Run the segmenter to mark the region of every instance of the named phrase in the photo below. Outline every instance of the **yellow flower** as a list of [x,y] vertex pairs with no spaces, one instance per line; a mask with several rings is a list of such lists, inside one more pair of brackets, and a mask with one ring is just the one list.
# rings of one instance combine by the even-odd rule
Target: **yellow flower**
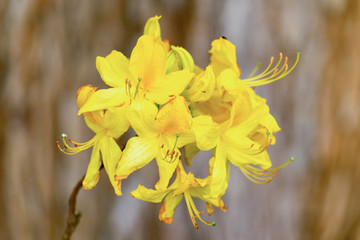
[[159,182],[159,187],[163,189],[166,188],[179,161],[180,152],[178,148],[182,147],[186,144],[195,141],[194,136],[189,132],[192,123],[192,119],[185,100],[182,96],[175,97],[163,106],[160,110],[152,103],[146,100],[142,100],[138,102],[134,102],[127,110],[127,115],[132,127],[138,135],[129,139],[116,169],[116,179],[118,182],[119,189],[121,189],[121,181],[134,171],[145,166],[155,157],[159,170],[160,179]]
[[96,65],[101,77],[105,83],[114,88],[100,90],[98,93],[91,96],[88,102],[79,110],[79,114],[89,111],[93,111],[107,108],[113,106],[127,106],[131,100],[137,100],[146,99],[161,105],[170,100],[174,95],[178,95],[183,91],[190,81],[193,75],[189,70],[185,70],[173,72],[166,74],[167,56],[168,52],[166,44],[162,42],[159,38],[148,35],[143,35],[138,41],[132,52],[129,61],[121,52],[113,51],[105,58],[101,57],[97,57],[96,61]]
[[192,173],[186,174],[180,161],[176,170],[176,178],[172,184],[166,189],[146,189],[143,185],[139,185],[137,189],[131,192],[132,196],[140,200],[158,203],[163,201],[159,212],[159,219],[167,224],[171,224],[173,221],[173,216],[176,208],[183,198],[185,197],[185,201],[189,212],[190,217],[194,227],[199,228],[198,224],[195,219],[198,219],[205,224],[211,226],[215,226],[214,222],[210,223],[202,219],[200,215],[202,213],[196,207],[192,198],[193,197],[198,198],[206,202],[206,208],[209,215],[211,215],[213,211],[212,205],[213,205],[224,211],[226,211],[225,205],[220,196],[210,195],[210,189],[209,185],[211,181],[211,175],[210,175],[204,179],[197,178],[196,179]]
[[[252,181],[258,183],[267,183],[274,177],[278,169],[284,166],[271,169],[271,162],[266,150],[271,144],[275,144],[275,138],[273,134],[280,130],[275,120],[271,115],[265,99],[257,96],[253,90],[239,81],[235,75],[231,75],[234,71],[230,70],[228,75],[227,70],[223,70],[219,77],[219,85],[222,90],[219,99],[213,97],[208,101],[202,103],[200,110],[209,115],[205,115],[194,118],[193,129],[196,139],[197,147],[201,150],[207,150],[215,148],[215,160],[213,173],[212,194],[221,195],[225,193],[227,186],[229,166],[228,165],[228,160],[233,164],[239,167],[242,172]],[[250,165],[255,165],[263,169],[257,169]],[[237,85],[234,81],[236,80],[241,85]]]
[[214,68],[210,65],[203,71],[202,69],[201,71],[195,78],[193,82],[190,86],[190,87],[186,93],[187,96],[190,102],[195,102],[193,103],[202,102],[209,100],[213,94],[215,87],[215,75],[213,69]]
[[242,79],[240,78],[241,72],[240,68],[237,63],[236,56],[236,49],[234,45],[229,41],[223,37],[213,41],[211,45],[212,47],[209,52],[211,53],[210,60],[210,65],[212,65],[216,76],[220,75],[221,72],[226,69],[230,69],[234,71],[238,78],[239,78],[249,86],[253,87],[268,84],[272,82],[276,81],[286,76],[294,69],[298,62],[300,55],[298,51],[296,60],[292,67],[289,70],[288,63],[288,57],[283,58],[283,54],[280,52],[280,57],[277,63],[273,67],[274,61],[274,57],[271,57],[269,64],[264,71],[256,76],[254,76],[259,67],[259,66],[256,67],[254,72],[247,78]]
[[[114,188],[116,194],[121,194],[117,187],[117,183],[114,178],[116,164],[120,158],[121,154],[121,150],[114,139],[119,137],[129,128],[129,123],[125,116],[123,108],[117,107],[112,107],[107,109],[107,111],[101,110],[84,113],[84,118],[87,125],[91,130],[95,132],[95,136],[87,142],[83,143],[79,143],[67,138],[66,134],[62,134],[64,149],[61,148],[58,141],[57,143],[61,151],[67,154],[72,155],[89,148],[93,147],[91,157],[85,177],[83,181],[83,187],[86,189],[92,189],[97,183],[100,175],[99,172],[101,165],[103,164],[111,183]],[[77,102],[79,107],[82,107],[95,92],[97,88],[87,85],[78,90],[77,97]],[[74,147],[70,146],[67,141],[74,145]]]
[[216,77],[217,76],[225,69],[230,68],[236,72],[239,77],[241,73],[241,70],[237,63],[236,56],[236,47],[229,41],[226,38],[222,37],[221,38],[214,40],[211,44],[212,49],[208,52],[211,54],[210,59],[210,65],[213,66]]

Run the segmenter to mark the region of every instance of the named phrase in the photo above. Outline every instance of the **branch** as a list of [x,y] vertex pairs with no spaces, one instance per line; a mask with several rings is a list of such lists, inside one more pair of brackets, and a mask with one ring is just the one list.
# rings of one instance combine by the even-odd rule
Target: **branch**
[[67,223],[63,236],[63,240],[70,240],[72,235],[76,228],[79,222],[81,217],[81,213],[80,212],[76,212],[76,201],[77,195],[82,186],[82,182],[85,177],[85,174],[77,183],[74,188],[71,194],[69,200],[68,204],[69,203]]

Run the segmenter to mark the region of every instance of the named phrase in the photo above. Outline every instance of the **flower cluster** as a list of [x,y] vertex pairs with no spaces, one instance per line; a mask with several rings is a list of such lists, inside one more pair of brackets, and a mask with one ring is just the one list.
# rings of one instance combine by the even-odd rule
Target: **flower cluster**
[[[104,167],[116,194],[122,195],[121,184],[131,173],[143,167],[155,159],[159,170],[159,179],[152,190],[140,185],[131,194],[134,198],[155,203],[162,202],[159,213],[160,220],[169,224],[173,222],[173,215],[178,205],[184,197],[193,226],[198,228],[197,219],[207,225],[215,225],[202,219],[193,201],[193,197],[206,201],[206,210],[210,216],[213,212],[213,206],[226,211],[225,205],[221,198],[224,194],[228,186],[230,162],[238,167],[249,180],[261,184],[270,182],[279,170],[293,159],[273,169],[266,149],[275,143],[274,133],[280,130],[275,118],[270,114],[266,101],[254,92],[254,87],[274,82],[290,73],[298,62],[299,54],[292,68],[288,68],[287,59],[282,57],[275,63],[273,57],[264,71],[257,75],[258,65],[248,78],[242,78],[240,68],[237,64],[235,46],[224,37],[214,40],[211,45],[210,54],[210,63],[204,70],[197,66],[188,51],[183,48],[170,45],[169,41],[161,39],[159,15],[149,19],[145,26],[144,33],[138,40],[129,58],[115,50],[105,57],[96,57],[96,67],[102,79],[110,88],[100,90],[90,85],[82,86],[77,93],[77,103],[88,127],[95,133],[94,137],[86,143],[75,142],[63,134],[63,146],[58,142],[58,146],[64,153],[73,154],[92,147],[91,157],[83,184],[84,189],[91,189],[98,183],[100,168]],[[212,150],[212,156],[209,161],[207,178],[198,178],[184,170],[182,159],[188,166],[197,152]],[[122,151],[115,139],[123,135],[130,127],[136,132],[136,136],[131,137]],[[171,180],[175,172],[175,181]]]

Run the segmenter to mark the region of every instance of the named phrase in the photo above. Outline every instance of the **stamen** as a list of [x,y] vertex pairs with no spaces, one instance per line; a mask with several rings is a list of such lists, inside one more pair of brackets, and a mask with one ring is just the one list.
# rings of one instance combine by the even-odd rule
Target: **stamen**
[[286,56],[279,70],[279,67],[283,59],[283,56],[281,52],[280,55],[279,60],[275,66],[271,68],[274,59],[275,58],[271,57],[270,62],[268,66],[263,72],[258,75],[252,78],[254,71],[250,74],[249,78],[242,80],[244,81],[251,87],[253,87],[268,84],[272,82],[276,81],[286,76],[294,69],[298,62],[300,57],[300,52],[297,52],[297,57],[295,62],[291,68],[289,70],[288,63],[288,59]]
[[264,184],[268,183],[276,176],[278,171],[282,168],[284,167],[291,162],[294,161],[294,157],[291,157],[287,162],[275,168],[267,169],[260,169],[248,164],[240,167],[241,170],[248,179],[255,183],[260,184]]
[[266,132],[267,138],[265,144],[260,146],[261,147],[257,150],[251,149],[253,148],[255,144],[254,143],[249,147],[251,148],[248,148],[246,153],[252,155],[256,155],[261,153],[267,150],[267,148],[271,145],[272,139],[270,136],[270,132],[268,131]]
[[[62,136],[62,140],[64,147],[63,149],[58,141],[55,142],[60,150],[61,151],[66,154],[71,155],[75,154],[79,152],[87,149],[93,146],[98,139],[99,137],[99,135],[97,134],[91,139],[87,142],[83,143],[79,143],[74,141],[70,139],[67,140],[67,135],[63,133]],[[72,144],[75,146],[73,147],[69,146],[67,142],[67,141]]]
[[137,95],[140,83],[142,80],[142,78],[138,78],[138,84],[137,84],[135,93],[134,98],[135,99]]
[[[175,149],[177,144],[178,139],[180,136],[180,134],[176,134],[176,137],[174,145],[171,151],[168,149],[164,158],[163,157],[164,161],[169,155],[171,152],[171,154],[170,158],[169,163],[173,163],[177,158],[179,154],[177,151],[176,154],[175,153]],[[175,159],[174,157],[174,153],[175,155]],[[162,146],[161,149],[163,146],[162,144]]]
[[255,67],[248,77],[249,78],[250,78],[254,76],[261,66],[262,65],[261,62],[257,62],[256,66]]
[[132,85],[129,79],[126,78],[125,83],[125,87],[126,93],[131,99],[131,89]]
[[[215,222],[209,223],[209,221],[204,221],[200,216],[203,212],[198,211],[195,205],[189,192],[185,190],[184,195],[185,199],[189,214],[192,222],[195,228],[199,228],[198,224],[195,219],[199,219],[200,221],[206,225],[210,226],[214,226],[216,225]],[[195,217],[194,215],[195,212]]]

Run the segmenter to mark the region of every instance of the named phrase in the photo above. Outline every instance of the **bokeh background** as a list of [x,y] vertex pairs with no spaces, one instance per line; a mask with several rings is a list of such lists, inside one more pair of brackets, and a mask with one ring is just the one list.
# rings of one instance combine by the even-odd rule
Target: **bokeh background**
[[[294,155],[296,161],[282,170],[270,184],[259,186],[247,180],[238,169],[231,167],[230,185],[224,199],[229,209],[226,213],[217,210],[213,216],[206,218],[217,223],[215,228],[200,225],[197,231],[191,224],[184,202],[177,208],[173,224],[167,225],[157,220],[160,205],[139,201],[130,197],[129,192],[139,184],[157,181],[156,165],[152,164],[130,176],[124,186],[124,196],[116,197],[103,171],[98,186],[90,191],[80,190],[77,206],[83,217],[72,239],[281,239],[319,239],[334,240],[360,239],[360,23],[360,4],[358,0],[224,0],[123,0],[119,1],[29,0],[0,0],[0,239],[38,240],[61,239],[67,215],[67,201],[73,187],[85,172],[91,150],[67,157],[58,150],[55,143],[63,131],[78,141],[85,141],[93,135],[86,127],[81,116],[77,116],[76,90],[87,83],[105,88],[95,68],[95,56],[107,56],[114,48],[129,56],[148,18],[157,14],[161,16],[162,36],[173,44],[187,48],[199,66],[204,67],[208,64],[210,42],[224,35],[237,46],[238,61],[245,76],[250,73],[258,61],[266,65],[270,58],[282,52],[289,57],[290,64],[295,60],[297,51],[301,51],[301,59],[295,70],[283,80],[256,89],[258,94],[267,98],[272,113],[277,119],[283,130],[277,134],[277,144],[269,150],[274,165],[280,165]],[[208,157],[207,153],[194,160],[193,172],[201,174]],[[199,208],[204,209],[203,203],[197,202]]]

